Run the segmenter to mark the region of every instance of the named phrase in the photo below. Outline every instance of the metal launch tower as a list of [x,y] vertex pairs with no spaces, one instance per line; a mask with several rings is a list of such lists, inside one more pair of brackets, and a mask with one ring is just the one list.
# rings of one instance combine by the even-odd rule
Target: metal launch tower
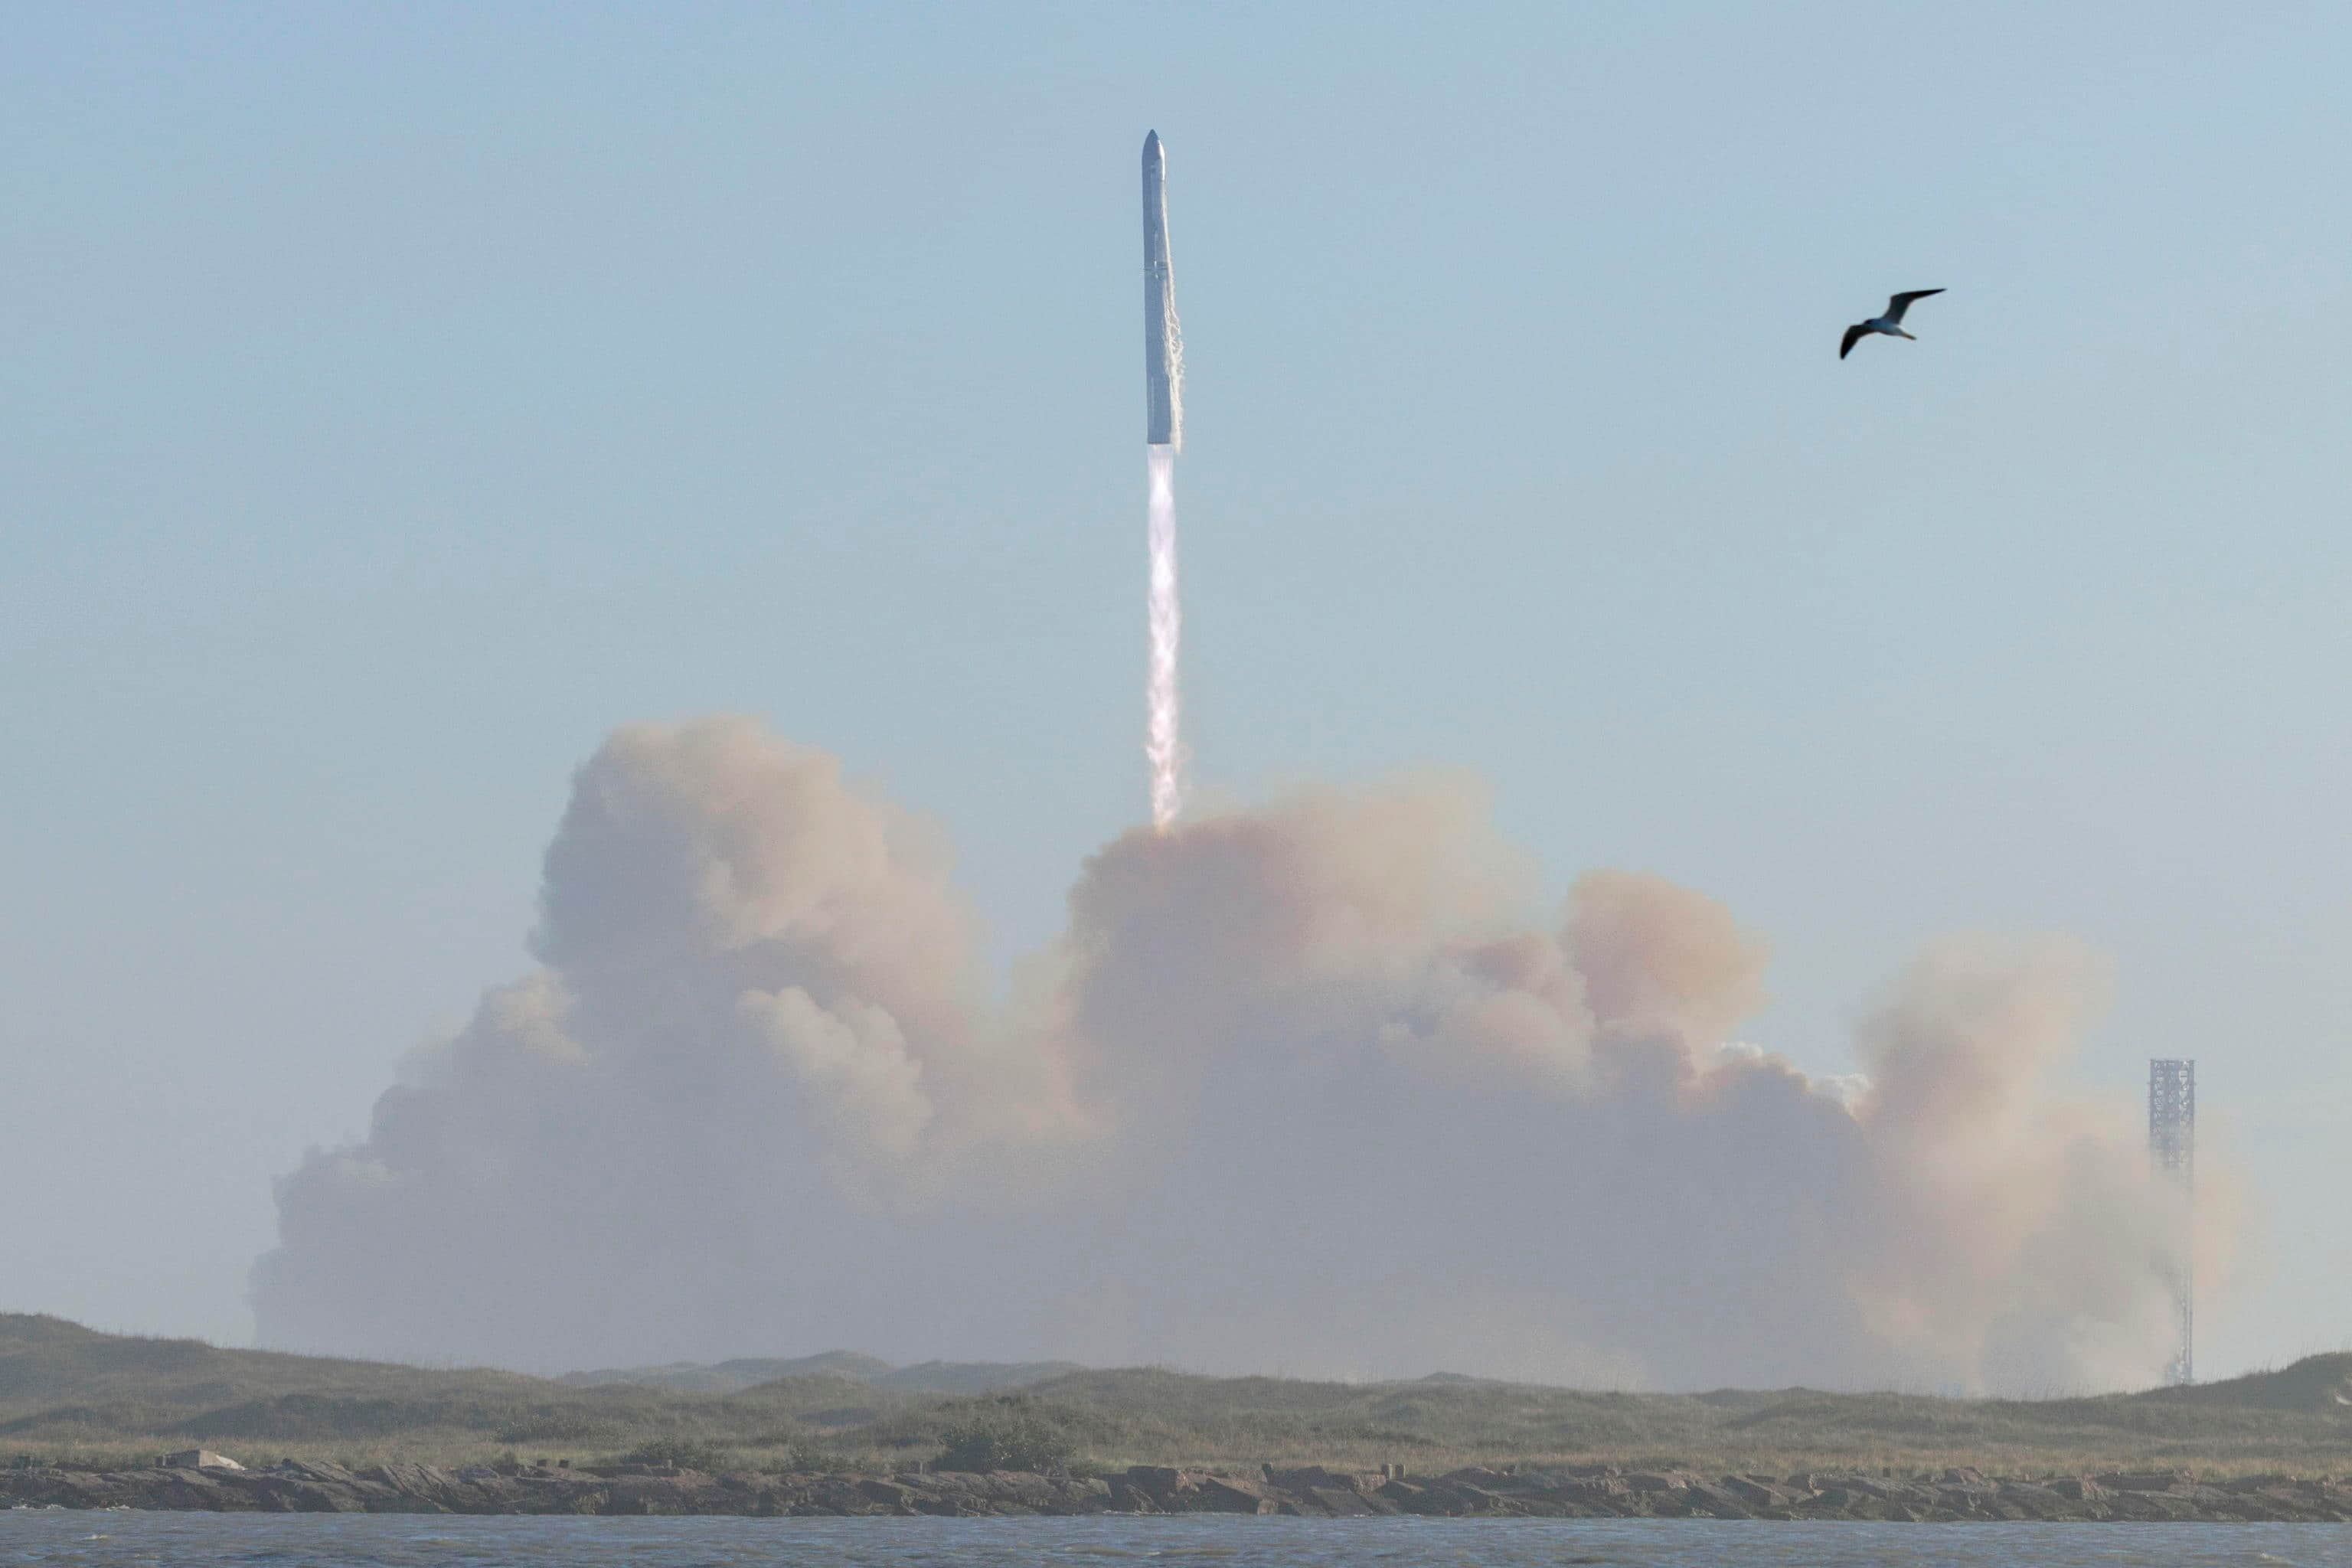
[[2177,1343],[2165,1376],[2168,1385],[2185,1385],[2193,1382],[2193,1321],[2194,1301],[2193,1227],[2195,1119],[2195,1060],[2160,1058],[2150,1061],[2148,1097],[2148,1136],[2151,1164],[2158,1174],[2179,1184],[2182,1197],[2182,1228],[2178,1253],[2170,1266]]

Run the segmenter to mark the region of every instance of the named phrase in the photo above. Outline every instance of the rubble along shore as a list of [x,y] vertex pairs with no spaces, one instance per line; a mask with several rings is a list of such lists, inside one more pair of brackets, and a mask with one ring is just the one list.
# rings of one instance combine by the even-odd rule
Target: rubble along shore
[[412,1463],[357,1468],[289,1459],[264,1468],[169,1468],[97,1471],[24,1465],[0,1471],[0,1506],[237,1511],[520,1515],[941,1516],[1226,1513],[1303,1516],[1614,1517],[1949,1521],[2352,1521],[2352,1477],[2259,1476],[2205,1481],[2172,1471],[2003,1479],[1960,1468],[1924,1479],[1828,1470],[1784,1477],[1632,1470],[1613,1467],[1465,1468],[1431,1476],[1264,1467],[1255,1474],[1139,1466],[1116,1473],[1077,1476],[1007,1472],[716,1474],[647,1466],[562,1468],[507,1465],[446,1469]]

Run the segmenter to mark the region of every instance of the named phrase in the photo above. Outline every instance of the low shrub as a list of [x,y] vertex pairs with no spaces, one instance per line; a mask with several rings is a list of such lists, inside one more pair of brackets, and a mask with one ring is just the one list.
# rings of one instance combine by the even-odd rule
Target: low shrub
[[1033,1403],[1015,1395],[992,1401],[941,1428],[942,1449],[935,1463],[941,1469],[974,1472],[995,1470],[1045,1471],[1066,1467],[1075,1451],[1076,1442],[1066,1429],[1038,1410]]

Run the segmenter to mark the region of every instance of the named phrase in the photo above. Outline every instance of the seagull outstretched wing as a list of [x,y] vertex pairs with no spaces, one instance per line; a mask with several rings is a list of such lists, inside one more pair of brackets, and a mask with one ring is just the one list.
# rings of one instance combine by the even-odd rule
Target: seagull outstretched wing
[[1910,305],[1916,300],[1946,291],[1943,288],[1896,293],[1891,297],[1885,319],[1891,324],[1899,324]]
[[1868,333],[1869,329],[1864,324],[1855,324],[1846,329],[1842,341],[1839,354],[1841,360],[1846,357],[1858,341]]

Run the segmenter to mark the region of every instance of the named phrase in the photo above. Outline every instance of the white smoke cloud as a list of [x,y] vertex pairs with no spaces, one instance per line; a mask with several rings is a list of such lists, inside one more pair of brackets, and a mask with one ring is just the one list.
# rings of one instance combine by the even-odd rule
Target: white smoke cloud
[[385,1090],[362,1146],[315,1154],[279,1185],[281,1245],[255,1267],[256,1314],[268,1344],[546,1368],[857,1346],[897,1356],[1042,1356],[1357,1375],[1451,1369],[1616,1385],[1885,1384],[2041,1389],[2151,1381],[2164,1362],[2173,1197],[2147,1173],[2133,1114],[2051,1089],[2100,988],[2095,964],[2066,944],[1945,943],[1897,977],[1861,1031],[1865,1078],[1814,1079],[1732,1033],[1762,1002],[1763,945],[1710,899],[1649,876],[1604,870],[1579,880],[1556,927],[1528,917],[1534,879],[1465,780],[1420,779],[1128,834],[1090,859],[1071,896],[1069,930],[993,1000],[938,834],[844,779],[838,761],[737,718],[621,730],[583,768],[547,860],[537,973],[488,994],[468,1026]]

